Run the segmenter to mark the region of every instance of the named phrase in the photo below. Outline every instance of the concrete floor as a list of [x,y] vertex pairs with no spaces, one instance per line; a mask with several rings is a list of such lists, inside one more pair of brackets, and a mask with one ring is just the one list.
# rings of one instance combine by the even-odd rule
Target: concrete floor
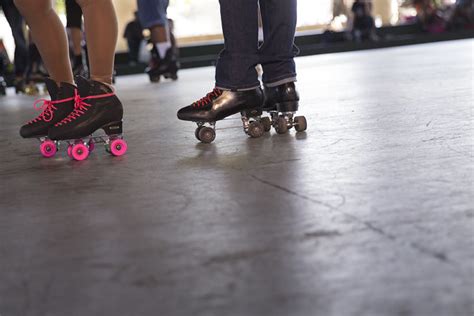
[[212,86],[213,68],[181,71],[179,81],[150,85],[144,75],[118,78],[117,88],[126,108],[125,126],[130,153],[120,158],[111,158],[100,148],[85,162],[73,162],[63,152],[55,159],[40,158],[36,141],[18,137],[19,125],[33,116],[32,97],[12,95],[0,99],[0,211],[0,316],[190,315],[293,316],[473,315],[474,310],[473,103],[473,40],[459,41],[298,59],[302,112],[309,119],[308,133],[279,136],[273,132],[261,139],[250,139],[242,133],[238,119],[221,123],[215,144],[199,145],[194,137],[194,125],[176,120],[175,110],[204,95]]

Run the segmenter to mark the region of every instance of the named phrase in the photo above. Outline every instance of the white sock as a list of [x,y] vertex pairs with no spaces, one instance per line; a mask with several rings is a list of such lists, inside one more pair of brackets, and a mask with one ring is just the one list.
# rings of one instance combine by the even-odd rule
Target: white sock
[[171,42],[169,41],[165,42],[155,44],[156,47],[158,51],[160,58],[165,58],[166,54],[166,53],[171,46]]

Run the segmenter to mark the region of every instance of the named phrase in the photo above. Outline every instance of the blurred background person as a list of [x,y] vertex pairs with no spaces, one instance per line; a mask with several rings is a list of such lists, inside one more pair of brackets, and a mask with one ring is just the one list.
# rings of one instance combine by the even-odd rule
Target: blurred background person
[[353,16],[352,30],[351,32],[353,40],[358,42],[363,41],[372,40],[376,40],[376,34],[375,21],[372,15],[372,2],[368,0],[356,0],[353,4],[351,9]]
[[473,0],[457,0],[455,4],[450,18],[448,24],[448,28],[451,30],[474,29],[474,11]]
[[30,95],[36,95],[41,92],[38,86],[38,83],[43,82],[44,78],[48,75],[47,71],[44,67],[42,59],[39,51],[36,45],[33,37],[30,30],[28,32],[28,58],[25,73],[24,85],[21,91],[17,91],[17,93],[21,92]]
[[414,0],[413,3],[417,13],[417,19],[423,29],[424,30],[431,33],[443,33],[446,29],[446,22],[444,18],[435,1],[431,0]]
[[134,20],[130,21],[126,26],[123,36],[127,42],[129,54],[129,63],[133,65],[138,63],[138,57],[141,43],[144,38],[143,33],[143,29],[140,23],[138,16],[138,11],[135,11],[134,16]]
[[10,61],[4,44],[2,39],[0,39],[0,96],[5,95],[6,95],[6,90],[7,84],[4,78],[4,76],[7,70],[7,68],[10,64]]
[[0,0],[0,6],[11,28],[12,33],[14,40],[15,45],[14,60],[14,66],[15,78],[14,82],[18,92],[23,89],[24,81],[24,77],[28,60],[28,49],[27,44],[24,33],[24,21],[20,13],[14,4],[13,0]]
[[174,37],[172,31],[167,15],[167,9],[169,4],[169,0],[138,0],[138,14],[142,26],[150,30],[150,41],[152,45],[150,63],[146,70],[151,82],[159,82],[161,76],[175,80],[177,79],[177,73],[179,66],[177,59]]
[[84,59],[87,59],[87,56],[83,57],[83,45],[82,47],[83,35],[82,10],[75,0],[65,0],[66,13],[66,17],[67,23],[66,27],[68,32],[71,54],[73,74],[78,75],[87,76],[87,67]]

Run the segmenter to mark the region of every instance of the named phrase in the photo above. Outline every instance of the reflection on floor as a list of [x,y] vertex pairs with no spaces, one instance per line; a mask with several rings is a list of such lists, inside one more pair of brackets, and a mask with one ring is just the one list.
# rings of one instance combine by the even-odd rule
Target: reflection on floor
[[471,315],[473,308],[473,209],[472,40],[297,59],[302,109],[310,124],[306,134],[277,135],[273,132],[260,139],[249,139],[240,129],[238,118],[221,123],[215,144],[199,145],[194,137],[194,125],[176,120],[176,110],[202,96],[212,88],[213,68],[182,71],[178,82],[148,83],[145,75],[118,78],[117,89],[126,106],[125,130],[130,152],[122,158],[112,158],[100,147],[84,162],[71,162],[64,150],[54,159],[40,158],[37,141],[19,139],[18,126],[33,116],[31,97],[10,95],[0,99],[0,178],[0,315],[284,315]]

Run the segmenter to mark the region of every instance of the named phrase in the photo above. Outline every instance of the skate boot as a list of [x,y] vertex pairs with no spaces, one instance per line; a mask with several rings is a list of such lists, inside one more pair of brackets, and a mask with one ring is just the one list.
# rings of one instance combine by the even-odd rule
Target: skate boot
[[25,79],[15,79],[14,83],[15,93],[16,94],[26,94],[26,86]]
[[88,68],[86,64],[84,64],[82,55],[75,55],[73,61],[73,73],[74,77],[78,76],[87,77],[85,78],[89,77],[89,75]]
[[278,134],[285,134],[290,128],[294,127],[297,132],[304,132],[307,128],[307,122],[305,116],[294,116],[298,110],[299,102],[299,95],[296,89],[294,82],[290,82],[274,87],[264,87],[265,100],[263,108],[264,111],[269,112],[270,118],[267,117],[262,119],[265,129],[265,131],[270,131],[272,125]]
[[6,91],[7,85],[3,77],[1,75],[0,77],[0,96],[2,96],[6,95]]
[[260,121],[260,117],[262,113],[263,95],[262,89],[259,87],[255,89],[247,91],[233,91],[223,90],[216,88],[200,100],[195,102],[191,105],[183,108],[178,111],[177,115],[180,120],[192,121],[197,123],[198,126],[195,132],[196,138],[204,143],[211,143],[215,138],[215,122],[240,112],[244,130],[246,134],[253,138],[261,137],[264,133],[264,126]]
[[160,58],[159,54],[155,46],[151,52],[152,56],[150,64],[145,71],[149,75],[150,81],[156,83],[160,81],[160,77],[162,76],[167,79],[171,79],[174,81],[178,79],[177,73],[180,66],[177,60],[176,54],[174,52],[173,47],[169,49],[166,53],[165,58]]
[[82,64],[76,64],[73,68],[73,72],[74,76],[78,76],[87,77],[89,76],[89,74],[87,66]]
[[[115,156],[123,156],[127,150],[127,144],[123,138],[122,133],[122,128],[123,108],[121,103],[110,86],[103,83],[86,79],[82,77],[76,77],[76,82],[78,86],[78,92],[75,96],[74,110],[69,115],[49,129],[49,137],[54,140],[65,140],[68,144],[68,155],[72,158],[79,161],[86,159],[97,143],[105,143],[106,151]],[[93,133],[102,128],[106,134],[102,136],[93,136]]]
[[41,141],[40,150],[41,154],[47,158],[53,157],[56,153],[59,147],[59,143],[48,138],[48,131],[50,127],[59,122],[70,114],[74,108],[74,94],[76,90],[76,87],[67,83],[61,83],[61,87],[57,86],[56,82],[46,77],[45,81],[46,87],[50,95],[51,100],[41,99],[35,101],[34,105],[35,109],[43,112],[37,117],[21,127],[20,134],[23,138],[37,138]]

